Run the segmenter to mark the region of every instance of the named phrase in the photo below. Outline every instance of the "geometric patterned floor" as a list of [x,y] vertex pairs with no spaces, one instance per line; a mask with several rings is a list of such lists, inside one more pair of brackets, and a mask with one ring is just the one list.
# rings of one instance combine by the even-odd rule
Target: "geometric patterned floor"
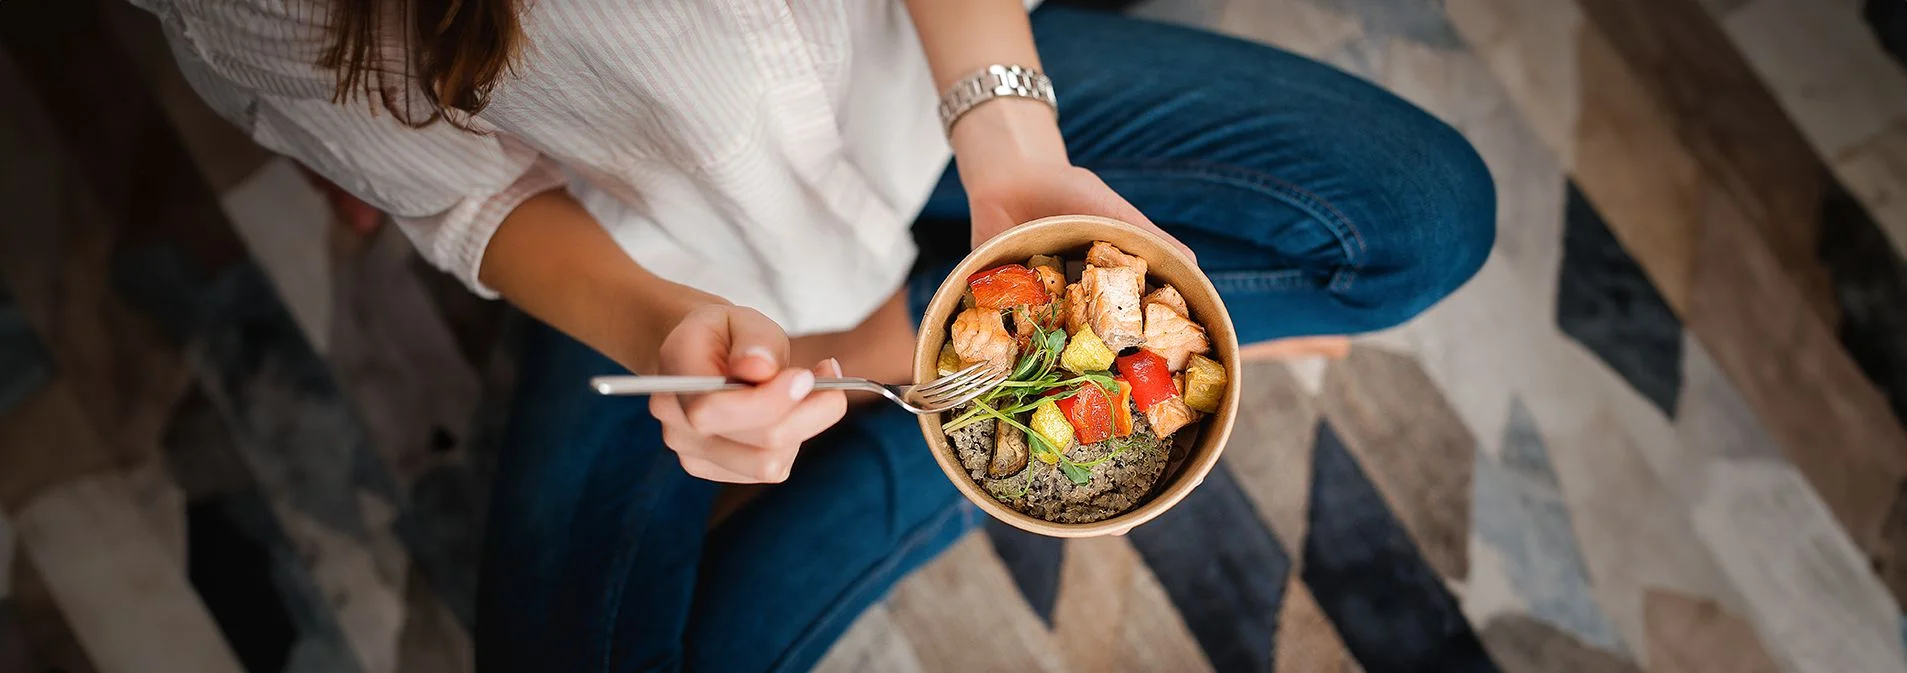
[[[1473,282],[1408,326],[1361,339],[1345,360],[1248,363],[1243,414],[1220,467],[1176,509],[1125,537],[1058,541],[994,524],[970,536],[862,617],[820,667],[829,671],[1907,671],[1900,598],[1907,595],[1907,75],[1907,5],[1893,0],[1153,0],[1136,13],[1281,45],[1382,84],[1450,122],[1474,142],[1499,183],[1499,246]],[[394,231],[363,239],[337,228],[291,164],[265,154],[208,114],[180,83],[148,18],[115,0],[0,4],[0,376],[0,671],[469,671],[474,559],[518,319],[424,268]]]
[[[1251,365],[1244,414],[1218,471],[1182,505],[1125,539],[1060,542],[994,526],[907,583],[834,650],[830,670],[1898,671],[1905,669],[1898,597],[1907,586],[1907,504],[1899,500],[1907,453],[1907,265],[1907,220],[1893,201],[1904,187],[1907,77],[1874,36],[1891,6],[1778,1],[1526,0],[1212,2],[1146,4],[1141,14],[1233,32],[1303,52],[1388,86],[1460,128],[1490,163],[1501,193],[1500,246],[1474,282],[1409,326],[1362,342],[1345,361]],[[963,618],[974,611],[1015,614],[996,623]],[[1022,604],[998,605],[1013,590]]]

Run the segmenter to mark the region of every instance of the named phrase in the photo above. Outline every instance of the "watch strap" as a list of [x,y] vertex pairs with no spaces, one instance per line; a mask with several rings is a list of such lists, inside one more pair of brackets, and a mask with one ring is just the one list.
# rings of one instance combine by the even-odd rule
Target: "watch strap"
[[1000,65],[996,64],[963,78],[952,85],[941,97],[939,112],[944,131],[950,135],[954,124],[967,112],[981,104],[1000,97],[1015,97],[1035,99],[1045,102],[1057,112],[1057,103],[1051,80],[1036,70],[1016,65]]

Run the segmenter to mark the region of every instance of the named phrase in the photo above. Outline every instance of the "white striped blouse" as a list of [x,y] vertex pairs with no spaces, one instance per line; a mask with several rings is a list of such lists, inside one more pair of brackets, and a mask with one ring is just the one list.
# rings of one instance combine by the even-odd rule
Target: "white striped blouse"
[[440,123],[416,130],[358,100],[333,104],[334,73],[314,66],[324,43],[321,0],[132,0],[160,17],[183,70],[200,95],[263,146],[290,156],[393,216],[424,256],[485,296],[496,296],[475,278],[484,249],[503,216],[532,194],[565,184],[630,256],[658,275],[760,309],[795,335],[845,329],[857,324],[900,285],[915,255],[908,225],[951,156],[935,117],[936,92],[915,32],[901,0],[540,0],[523,7],[526,48],[514,73],[498,84],[473,133]]

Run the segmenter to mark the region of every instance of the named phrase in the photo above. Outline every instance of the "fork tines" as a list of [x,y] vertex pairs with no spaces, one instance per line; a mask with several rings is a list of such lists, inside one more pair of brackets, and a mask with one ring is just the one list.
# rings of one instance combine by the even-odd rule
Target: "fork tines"
[[930,383],[914,391],[927,406],[957,405],[972,399],[1003,382],[1009,373],[990,363],[978,363]]

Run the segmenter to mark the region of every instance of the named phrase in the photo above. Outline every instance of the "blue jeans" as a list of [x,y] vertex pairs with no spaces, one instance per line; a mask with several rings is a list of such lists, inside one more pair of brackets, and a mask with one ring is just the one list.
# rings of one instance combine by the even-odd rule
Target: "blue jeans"
[[[976,524],[981,514],[959,497],[930,457],[912,417],[883,405],[854,412],[835,428],[807,443],[793,475],[710,531],[705,526],[717,485],[684,474],[641,400],[597,397],[578,382],[620,367],[550,328],[539,326],[527,340],[518,392],[498,471],[482,566],[476,639],[480,667],[485,671],[806,670],[865,608]],[[1356,333],[1391,326],[1415,315],[1465,282],[1481,266],[1494,237],[1494,192],[1488,171],[1460,134],[1404,101],[1342,72],[1267,46],[1121,17],[1053,7],[1035,12],[1033,25],[1045,65],[1061,96],[1061,122],[1072,156],[1194,250],[1232,312],[1243,342],[1299,335]],[[922,213],[923,256],[908,290],[916,312],[965,249],[965,197],[951,169]]]

